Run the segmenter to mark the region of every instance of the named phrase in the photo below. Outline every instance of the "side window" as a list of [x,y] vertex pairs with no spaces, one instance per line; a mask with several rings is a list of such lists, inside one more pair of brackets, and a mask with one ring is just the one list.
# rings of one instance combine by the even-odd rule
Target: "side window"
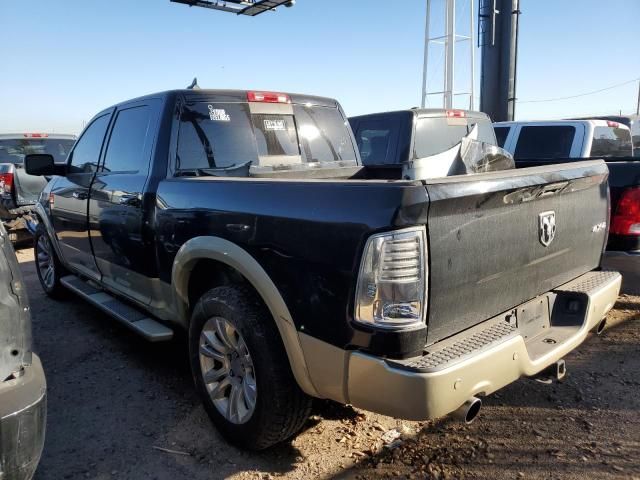
[[146,173],[149,163],[149,158],[144,158],[145,143],[148,133],[151,114],[150,106],[141,106],[121,110],[117,114],[107,148],[103,170],[107,172],[135,172],[142,171]]
[[258,161],[257,148],[247,104],[215,103],[202,102],[184,106],[180,118],[176,165],[176,170],[213,169],[226,169],[240,167],[236,175],[248,174],[248,163]]
[[575,134],[575,127],[571,126],[555,125],[557,126],[523,126],[520,131],[514,155],[514,159],[565,159],[570,157],[570,153]]
[[594,128],[594,132],[592,146],[590,156],[595,157],[623,157],[632,155],[632,141],[630,131],[623,128],[608,126],[600,126]]
[[109,121],[110,115],[106,114],[95,119],[87,128],[77,142],[72,152],[70,162],[69,173],[91,173],[97,170],[102,145]]
[[379,165],[392,164],[396,163],[395,159],[389,157],[392,152],[392,139],[396,138],[397,122],[363,121],[358,128],[356,135],[356,142],[358,146],[363,164],[366,165]]
[[510,127],[496,127],[494,128],[497,141],[497,145],[503,149],[509,132],[510,131]]

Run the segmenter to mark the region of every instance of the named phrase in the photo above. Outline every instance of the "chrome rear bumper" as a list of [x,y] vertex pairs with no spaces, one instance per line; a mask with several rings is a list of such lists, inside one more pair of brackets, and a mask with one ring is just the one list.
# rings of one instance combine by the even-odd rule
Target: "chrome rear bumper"
[[[389,360],[357,351],[353,352],[324,347],[319,341],[304,338],[305,353],[315,387],[330,398],[368,410],[395,417],[417,420],[441,417],[457,409],[473,396],[488,395],[524,376],[533,376],[561,359],[583,342],[590,330],[596,327],[614,305],[620,291],[621,277],[618,272],[590,272],[538,298],[543,302],[549,301],[549,316],[545,325],[534,331],[524,329],[526,333],[514,325],[505,327],[505,315],[492,319],[439,344],[426,356],[404,360]],[[322,356],[322,364],[310,360],[308,353]]]

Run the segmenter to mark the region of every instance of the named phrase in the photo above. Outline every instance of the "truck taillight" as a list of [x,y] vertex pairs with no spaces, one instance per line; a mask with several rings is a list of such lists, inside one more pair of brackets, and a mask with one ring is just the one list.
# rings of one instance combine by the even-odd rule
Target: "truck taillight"
[[0,173],[0,191],[6,193],[11,193],[13,186],[13,173]]
[[368,240],[363,253],[356,290],[355,307],[355,321],[384,329],[402,329],[423,327],[425,323],[427,276],[427,252],[425,227],[416,227],[371,236]]
[[278,103],[291,104],[291,99],[287,94],[271,92],[267,92],[249,91],[247,94],[247,100],[250,102],[274,103]]
[[466,116],[465,111],[461,110],[447,110],[445,115],[449,118],[465,118]]
[[625,190],[619,200],[611,221],[610,233],[620,235],[640,235],[640,187],[632,187]]

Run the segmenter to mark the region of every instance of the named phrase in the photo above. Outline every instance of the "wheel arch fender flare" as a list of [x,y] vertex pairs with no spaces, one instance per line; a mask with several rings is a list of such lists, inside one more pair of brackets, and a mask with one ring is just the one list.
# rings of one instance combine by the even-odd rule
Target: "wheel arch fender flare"
[[220,262],[236,270],[250,283],[264,302],[271,314],[277,327],[284,345],[294,377],[302,390],[306,393],[313,396],[319,396],[311,380],[305,359],[299,336],[288,308],[278,289],[261,265],[245,250],[233,243],[220,237],[210,236],[199,236],[188,240],[178,251],[172,265],[171,281],[175,298],[175,304],[179,314],[185,325],[189,323],[189,279],[192,271],[200,260],[208,259]]
[[50,242],[54,249],[59,261],[64,264],[64,258],[61,251],[57,236],[54,229],[51,218],[41,203],[37,203],[35,206],[35,213],[37,217],[39,222],[43,225],[49,236]]

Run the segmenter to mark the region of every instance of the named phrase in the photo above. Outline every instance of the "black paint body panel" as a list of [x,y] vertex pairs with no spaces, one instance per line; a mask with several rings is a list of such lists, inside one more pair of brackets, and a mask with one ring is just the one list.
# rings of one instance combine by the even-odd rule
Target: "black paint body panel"
[[[428,343],[433,343],[508,310],[598,267],[605,240],[606,229],[593,233],[592,226],[606,222],[608,207],[606,165],[593,163],[588,166],[571,165],[565,170],[535,169],[499,172],[495,174],[480,174],[460,178],[450,177],[441,182],[426,185],[431,200],[428,223],[430,270],[430,291]],[[554,211],[557,228],[555,239],[546,248],[540,241],[539,214]]]
[[[315,337],[344,348],[355,344],[390,354],[421,350],[425,340],[424,331],[401,334],[382,333],[372,337],[363,330],[356,331],[351,322],[352,308],[356,278],[362,249],[368,236],[375,232],[426,223],[428,208],[428,197],[423,184],[346,181],[267,181],[240,179],[179,178],[160,182],[158,189],[158,207],[156,214],[157,247],[161,279],[170,282],[172,262],[179,248],[192,237],[211,235],[223,238],[237,244],[251,254],[266,271],[281,293],[298,328]],[[247,226],[239,230],[238,225]]]

